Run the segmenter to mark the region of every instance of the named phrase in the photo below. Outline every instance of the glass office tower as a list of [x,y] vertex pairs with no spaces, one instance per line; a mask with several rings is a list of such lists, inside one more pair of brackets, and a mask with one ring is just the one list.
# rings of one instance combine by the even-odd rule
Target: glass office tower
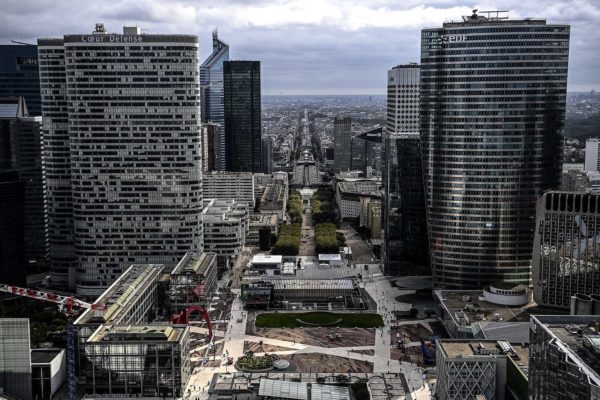
[[224,105],[226,170],[234,172],[249,172],[258,173],[262,172],[262,161],[261,157],[262,141],[261,109],[260,61],[225,61],[224,66]]
[[442,28],[422,30],[420,121],[430,250],[435,287],[478,288],[495,281],[529,284],[536,200],[547,189],[558,187],[560,180],[567,80],[570,26],[564,25],[550,25],[539,19],[511,20],[502,12],[488,12],[483,15],[464,16],[462,21],[444,23]]
[[537,205],[536,228],[532,259],[533,279],[533,299],[539,306],[557,307],[566,309],[570,308],[571,298],[574,294],[600,295],[600,195],[589,193],[578,193],[558,191],[548,191],[539,199]]
[[384,229],[384,272],[389,275],[430,275],[428,251],[427,232],[421,158],[421,147],[419,133],[419,65],[412,63],[394,67],[388,73],[387,118],[384,146],[385,158],[383,181],[385,192],[383,225]]
[[45,194],[45,187],[44,166],[42,160],[43,139],[42,128],[42,118],[38,116],[32,117],[28,116],[28,110],[24,97],[0,98],[0,173],[6,171],[16,172],[25,187],[24,212],[25,258],[27,262],[27,270],[22,274],[39,272],[46,269],[48,262],[48,232],[47,209]]
[[334,120],[333,134],[334,142],[334,173],[349,171],[352,169],[352,134],[351,117],[335,117]]
[[23,96],[26,101],[30,116],[41,116],[41,108],[40,85],[38,63],[38,52],[37,45],[12,44],[10,45],[0,45],[0,97],[14,97]]
[[219,150],[216,154],[219,156],[217,160],[216,170],[225,170],[225,160],[223,156],[225,152],[224,119],[224,90],[223,63],[229,60],[229,46],[218,38],[218,34],[216,30],[212,33],[213,51],[209,57],[204,61],[200,67],[200,80],[202,101],[201,108],[202,122],[209,122],[217,125],[219,130],[218,135],[219,141],[218,146]]

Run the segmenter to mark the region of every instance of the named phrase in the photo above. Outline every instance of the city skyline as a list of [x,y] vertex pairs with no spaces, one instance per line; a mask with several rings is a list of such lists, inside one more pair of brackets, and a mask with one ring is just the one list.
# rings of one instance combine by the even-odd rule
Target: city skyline
[[[600,75],[594,71],[600,61],[599,43],[600,35],[595,29],[600,19],[600,6],[591,0],[570,1],[522,2],[506,0],[468,4],[449,0],[428,1],[424,4],[411,0],[400,5],[388,0],[379,0],[370,4],[353,1],[279,1],[275,2],[239,0],[228,1],[223,4],[212,0],[196,4],[187,0],[142,2],[135,0],[122,1],[109,7],[103,6],[76,7],[72,0],[63,0],[52,3],[53,13],[39,13],[39,4],[32,5],[30,0],[17,2],[11,0],[6,4],[0,17],[0,43],[8,43],[12,40],[34,43],[39,37],[51,37],[68,32],[87,32],[94,23],[102,21],[110,32],[118,32],[123,25],[138,25],[146,33],[177,33],[198,35],[200,39],[200,59],[204,61],[211,51],[211,32],[217,27],[220,37],[232,46],[231,60],[260,59],[263,65],[263,95],[336,95],[385,94],[385,71],[398,64],[419,61],[419,29],[433,26],[471,14],[472,9],[489,10],[508,10],[511,18],[545,18],[550,23],[569,24],[573,25],[568,92],[600,90]],[[73,15],[69,20],[54,16]]]

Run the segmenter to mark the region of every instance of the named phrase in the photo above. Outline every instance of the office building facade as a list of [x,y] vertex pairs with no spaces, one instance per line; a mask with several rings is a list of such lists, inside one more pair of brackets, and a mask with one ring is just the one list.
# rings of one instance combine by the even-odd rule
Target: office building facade
[[46,270],[48,261],[48,229],[44,166],[42,158],[43,145],[42,120],[40,116],[30,117],[24,97],[15,97],[11,98],[0,98],[0,172],[11,171],[18,174],[18,179],[23,182],[25,188],[23,229],[25,237],[25,259],[28,263],[27,272],[33,273]]
[[30,343],[30,330],[28,318],[0,318],[0,393],[12,396],[17,399],[28,400],[32,400],[32,387]]
[[216,144],[219,150],[216,152],[217,160],[216,170],[225,170],[225,161],[224,157],[225,151],[224,118],[224,87],[223,64],[225,61],[229,61],[229,45],[219,39],[216,29],[212,35],[213,50],[209,57],[204,61],[200,67],[200,80],[202,99],[201,112],[202,118],[202,122],[216,124],[218,132],[217,136],[219,140]]
[[352,134],[351,117],[335,117],[334,120],[333,132],[334,144],[334,173],[339,173],[340,172],[352,170]]
[[261,152],[262,158],[262,165],[261,172],[267,174],[271,174],[273,170],[273,139],[270,137],[262,137],[262,148]]
[[529,398],[533,400],[585,399],[600,399],[600,335],[598,334],[600,327],[597,316],[561,316],[537,315],[531,317],[529,336],[530,334],[529,369],[528,379],[529,387]]
[[423,30],[421,52],[420,126],[431,262],[435,286],[453,288],[480,288],[494,281],[530,284],[530,265],[536,200],[546,190],[560,186],[563,131],[564,127],[570,27],[566,25],[548,25],[545,20],[530,19],[518,20],[507,19],[502,12],[488,12],[484,15],[465,16],[461,22],[447,22],[440,28]]
[[429,265],[429,255],[421,154],[421,143],[419,133],[419,98],[420,68],[418,64],[397,65],[388,72],[387,119],[384,140],[384,160],[383,184],[385,189],[383,226],[384,234],[383,254],[384,264],[384,272],[389,275],[429,275],[431,271]]
[[578,293],[588,295],[600,295],[600,246],[600,195],[588,193],[579,193],[556,191],[548,191],[538,201],[532,263],[533,291],[534,301],[541,306],[569,309],[572,296]]
[[42,116],[41,109],[40,84],[38,64],[38,52],[37,45],[12,44],[10,45],[0,45],[0,97],[16,97],[23,96],[27,104],[30,116]]
[[38,39],[44,126],[47,136],[47,164],[51,270],[53,282],[59,286],[76,286],[78,294],[94,296],[100,293],[130,265],[136,263],[164,264],[170,270],[185,253],[202,249],[201,151],[198,48],[198,37],[190,35],[141,35],[138,28],[124,28],[123,34],[108,34],[100,23],[92,34],[65,35],[63,39]]
[[254,174],[247,172],[213,172],[203,175],[203,188],[204,198],[210,199],[227,200],[233,200],[248,204],[250,207],[254,208],[256,195]]
[[590,171],[595,172],[600,171],[600,140],[597,138],[588,138],[586,141],[585,152],[584,167],[584,171]]
[[261,94],[260,61],[224,61],[224,91],[225,147],[226,170],[236,172],[251,172],[255,173],[262,172],[262,136],[261,113]]

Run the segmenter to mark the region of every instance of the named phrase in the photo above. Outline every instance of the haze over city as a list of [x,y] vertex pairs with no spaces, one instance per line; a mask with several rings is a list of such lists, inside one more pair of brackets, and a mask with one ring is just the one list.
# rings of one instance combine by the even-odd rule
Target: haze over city
[[312,94],[385,94],[385,69],[399,63],[420,62],[420,28],[435,27],[445,21],[458,20],[461,15],[469,15],[473,9],[486,10],[507,10],[511,18],[545,18],[551,23],[572,24],[568,91],[600,90],[600,75],[597,68],[600,62],[600,2],[592,0],[563,1],[559,0],[502,0],[471,3],[459,0],[416,1],[378,0],[373,1],[351,0],[239,0],[228,1],[208,0],[197,1],[181,0],[160,1],[124,0],[81,3],[75,0],[2,1],[0,20],[0,43],[9,43],[11,39],[34,43],[38,37],[53,37],[68,33],[88,32],[95,22],[103,22],[109,32],[119,32],[123,25],[138,25],[147,33],[185,33],[199,35],[201,59],[211,52],[210,32],[217,27],[221,39],[231,45],[231,59],[258,59],[262,61],[264,95]]

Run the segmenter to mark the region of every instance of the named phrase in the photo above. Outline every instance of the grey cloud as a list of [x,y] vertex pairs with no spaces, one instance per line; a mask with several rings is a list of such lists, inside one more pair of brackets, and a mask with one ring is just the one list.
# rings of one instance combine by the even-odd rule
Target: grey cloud
[[[360,0],[322,0],[330,13],[341,10],[336,19],[327,17],[312,19],[306,13],[296,18],[297,8],[309,4],[318,4],[310,0],[145,0],[96,1],[58,0],[3,0],[0,16],[0,42],[6,43],[13,39],[35,42],[37,37],[59,37],[66,33],[90,32],[95,22],[104,22],[111,31],[120,31],[122,25],[136,23],[154,33],[187,33],[200,35],[200,54],[202,59],[210,53],[211,39],[210,33],[216,26],[222,39],[230,44],[232,58],[261,60],[263,73],[263,87],[265,92],[293,91],[308,88],[325,88],[342,92],[352,89],[364,89],[379,88],[380,93],[385,93],[386,71],[394,65],[419,60],[420,42],[420,30],[412,26],[432,26],[430,21],[408,21],[402,17],[404,10],[413,10],[423,6],[426,13],[435,12],[435,26],[441,26],[444,18],[460,19],[460,15],[454,15],[456,9],[509,9],[512,17],[532,17],[547,18],[550,23],[567,23],[572,25],[569,84],[575,87],[600,89],[600,74],[596,71],[600,61],[600,3],[595,0],[486,0],[474,5],[452,0],[432,0],[424,4],[418,0],[374,0],[367,2]],[[356,10],[362,10],[368,5],[373,12],[380,10],[378,15],[364,18],[365,26],[345,25],[344,18]],[[255,10],[279,6],[286,11],[285,15],[263,15]],[[384,25],[380,23],[381,10],[398,13],[397,25],[388,19]],[[279,17],[288,22],[284,25],[265,24],[265,20],[276,22]],[[248,15],[260,15],[262,23],[249,19]]]

